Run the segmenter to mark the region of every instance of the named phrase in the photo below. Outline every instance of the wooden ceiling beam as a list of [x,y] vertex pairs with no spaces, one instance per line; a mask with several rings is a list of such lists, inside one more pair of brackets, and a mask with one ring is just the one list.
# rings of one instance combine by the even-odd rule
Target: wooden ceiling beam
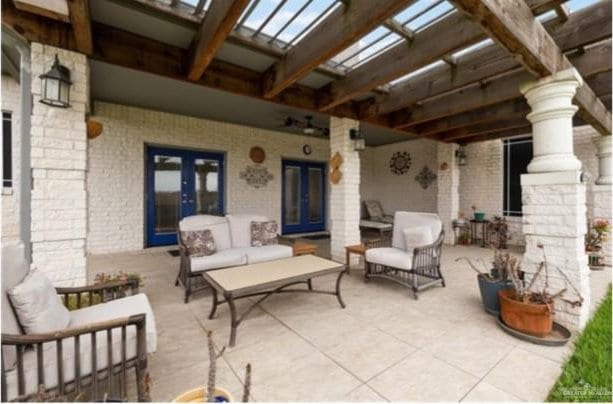
[[[519,58],[523,67],[538,77],[546,77],[558,71],[574,67],[569,61],[539,21],[535,19],[530,9],[523,0],[453,0],[454,4],[483,28],[494,39],[509,52]],[[577,91],[576,100],[582,110],[581,116],[598,131],[602,134],[611,134],[611,115],[597,98],[588,85],[583,85]]]
[[14,5],[17,9],[53,19],[64,22],[69,22],[69,12],[67,4],[67,0],[12,0]]
[[91,55],[93,51],[93,42],[91,28],[91,23],[89,9],[89,0],[67,0],[69,11],[70,21],[74,35],[77,48],[78,51],[87,55]]
[[[386,94],[379,95],[373,101],[367,100],[360,102],[360,109],[363,117],[389,113],[402,108],[407,108],[420,101],[458,89],[462,87],[521,67],[520,63],[496,44],[494,44],[461,57],[457,61],[456,66],[440,65],[403,83],[396,85]],[[545,27],[549,30],[561,50],[566,51],[597,42],[611,37],[611,0],[605,0],[572,14],[569,20],[562,24],[556,21],[546,22]]]
[[190,49],[190,65],[188,73],[189,80],[196,81],[200,79],[218,51],[234,27],[246,7],[249,3],[249,0],[225,0],[223,1],[213,1],[204,17],[197,34]]
[[375,8],[369,1],[353,1],[338,7],[293,47],[276,63],[267,71],[263,85],[263,94],[265,98],[272,98],[309,73],[321,64],[330,59],[348,47],[389,18],[416,0],[379,0]]

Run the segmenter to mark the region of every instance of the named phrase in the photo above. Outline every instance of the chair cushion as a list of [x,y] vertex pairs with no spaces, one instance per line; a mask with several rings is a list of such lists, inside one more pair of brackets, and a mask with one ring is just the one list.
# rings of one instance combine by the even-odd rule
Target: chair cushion
[[277,234],[278,232],[278,226],[276,221],[268,221],[264,222],[251,222],[250,233],[251,231],[251,246],[255,247],[259,247],[278,244]]
[[382,208],[380,203],[377,201],[372,200],[368,201],[365,201],[364,203],[370,219],[372,220],[376,220],[376,221],[380,220],[385,216]]
[[26,333],[45,333],[63,329],[68,326],[70,319],[70,313],[62,302],[51,282],[46,276],[39,271],[35,270],[30,272],[22,282],[9,290],[8,293],[10,300],[15,310],[20,323]]
[[394,220],[392,242],[392,247],[403,249],[405,248],[405,242],[403,230],[409,227],[422,226],[429,226],[433,239],[437,239],[442,229],[442,224],[438,215],[432,213],[410,212],[399,211],[395,213]]
[[214,239],[211,232],[208,228],[207,230],[181,231],[181,237],[187,249],[188,254],[193,257],[207,256],[212,254],[216,251]]
[[239,249],[239,250],[246,255],[248,264],[252,264],[269,261],[292,257],[293,255],[293,248],[289,246],[276,244],[278,245],[271,245],[259,247],[247,247]]
[[[156,326],[153,314],[147,298],[143,293],[84,308],[72,311],[70,326],[74,327],[142,313],[146,315],[147,353],[156,352]],[[46,344],[43,351],[45,386],[51,388],[57,386],[58,379],[56,343]],[[26,394],[32,394],[37,392],[38,386],[36,354],[35,350],[27,350],[24,356],[24,370]],[[74,367],[75,357],[74,338],[69,338],[62,341],[63,353],[63,366],[65,382],[73,381],[75,376]],[[79,337],[80,349],[80,356],[81,376],[91,375],[92,365],[91,357],[92,347],[92,337],[88,334]],[[107,338],[106,331],[96,332],[97,369],[102,371],[108,364]],[[128,360],[137,357],[137,342],[136,327],[132,326],[126,328],[126,356]],[[121,327],[112,331],[112,364],[121,364]],[[7,372],[7,394],[9,401],[17,396],[17,371]]]
[[271,220],[264,216],[249,214],[228,214],[226,217],[229,223],[232,246],[233,248],[250,247],[251,245],[251,222],[265,222]]
[[[2,258],[1,269],[2,273],[1,292],[2,294],[1,299],[2,315],[1,319],[2,329],[2,333],[16,335],[20,335],[24,333],[19,323],[16,314],[10,302],[7,291],[21,283],[28,273],[29,269],[29,265],[24,254],[24,247],[22,243],[10,245],[3,242],[2,251]],[[15,364],[16,359],[15,350],[7,347],[2,349],[2,355],[4,362],[5,369],[11,369]]]
[[366,250],[365,255],[365,260],[370,263],[383,265],[395,268],[410,270],[412,267],[412,260],[413,254],[402,249],[386,247],[388,248],[374,248]]
[[431,233],[429,226],[418,226],[414,227],[409,227],[402,230],[405,242],[404,249],[410,252],[415,248],[425,246],[433,243],[435,240]]
[[191,263],[191,272],[195,273],[215,269],[244,265],[247,263],[247,258],[244,252],[239,249],[232,248],[220,251],[218,251],[212,255],[200,257],[190,257]]
[[193,216],[186,217],[179,222],[179,227],[180,231],[209,230],[211,231],[213,238],[215,242],[215,246],[217,251],[223,250],[231,248],[231,239],[229,226],[226,217],[209,215],[195,215]]

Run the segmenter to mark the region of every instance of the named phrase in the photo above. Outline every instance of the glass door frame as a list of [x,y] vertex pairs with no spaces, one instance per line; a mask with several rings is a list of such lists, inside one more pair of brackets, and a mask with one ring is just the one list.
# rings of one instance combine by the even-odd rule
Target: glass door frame
[[[177,236],[176,231],[164,233],[155,233],[155,199],[154,195],[155,177],[155,167],[154,156],[161,155],[181,158],[181,173],[179,219],[195,214],[195,163],[196,159],[216,160],[218,164],[218,196],[218,211],[221,216],[225,213],[225,153],[182,149],[170,147],[162,147],[145,145],[146,179],[145,189],[146,205],[146,247],[177,244]],[[183,194],[188,194],[187,198],[192,202],[183,202]]]
[[[281,203],[282,209],[281,215],[282,223],[282,234],[288,234],[306,232],[325,231],[327,224],[327,163],[314,161],[282,159],[282,169],[281,167],[282,181]],[[300,224],[286,224],[285,219],[286,219],[285,176],[286,166],[295,167],[300,167],[300,217]],[[309,220],[309,205],[310,199],[305,198],[304,195],[309,193],[309,168],[316,168],[321,169],[322,177],[321,182],[322,186],[321,199],[321,221],[311,223]]]

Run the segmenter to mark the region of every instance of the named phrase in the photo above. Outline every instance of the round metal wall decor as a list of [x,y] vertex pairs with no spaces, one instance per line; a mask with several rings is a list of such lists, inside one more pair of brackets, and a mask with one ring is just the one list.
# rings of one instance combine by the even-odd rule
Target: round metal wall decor
[[412,162],[410,154],[407,152],[395,152],[392,156],[389,164],[391,172],[397,175],[401,175],[405,174],[409,171]]
[[250,153],[249,155],[251,160],[255,163],[259,164],[263,162],[265,160],[266,154],[265,156],[265,152],[260,146],[256,146],[251,148]]
[[306,155],[310,155],[312,152],[312,148],[309,144],[305,144],[302,149],[304,154]]

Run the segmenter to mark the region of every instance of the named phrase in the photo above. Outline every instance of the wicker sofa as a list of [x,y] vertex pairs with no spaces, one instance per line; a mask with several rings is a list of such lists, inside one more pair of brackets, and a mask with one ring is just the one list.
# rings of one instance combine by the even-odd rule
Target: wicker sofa
[[[29,270],[22,245],[2,246],[2,401],[21,401],[34,398],[38,401],[46,401],[55,398],[66,402],[67,394],[85,392],[90,401],[102,400],[105,394],[110,398],[127,398],[128,382],[127,371],[134,368],[136,375],[138,401],[149,401],[147,378],[147,354],[156,351],[156,330],[155,321],[147,296],[138,293],[138,281],[133,280],[72,288],[56,288],[57,293],[67,307],[70,301],[77,309],[70,311],[70,321],[67,328],[41,334],[25,333],[8,296],[8,291],[23,281]],[[118,379],[118,383],[111,383],[112,379]]]
[[[187,303],[192,293],[207,286],[201,282],[201,273],[211,270],[275,260],[293,256],[293,247],[278,244],[259,247],[251,247],[251,222],[265,222],[271,220],[264,216],[247,214],[229,214],[225,216],[197,215],[184,218],[179,223],[179,232],[178,236],[180,256],[180,266],[176,284],[183,284],[185,291],[185,303]],[[182,231],[206,230],[210,230],[215,242],[216,252],[211,255],[199,257],[193,257],[189,256],[187,247],[181,235]]]

